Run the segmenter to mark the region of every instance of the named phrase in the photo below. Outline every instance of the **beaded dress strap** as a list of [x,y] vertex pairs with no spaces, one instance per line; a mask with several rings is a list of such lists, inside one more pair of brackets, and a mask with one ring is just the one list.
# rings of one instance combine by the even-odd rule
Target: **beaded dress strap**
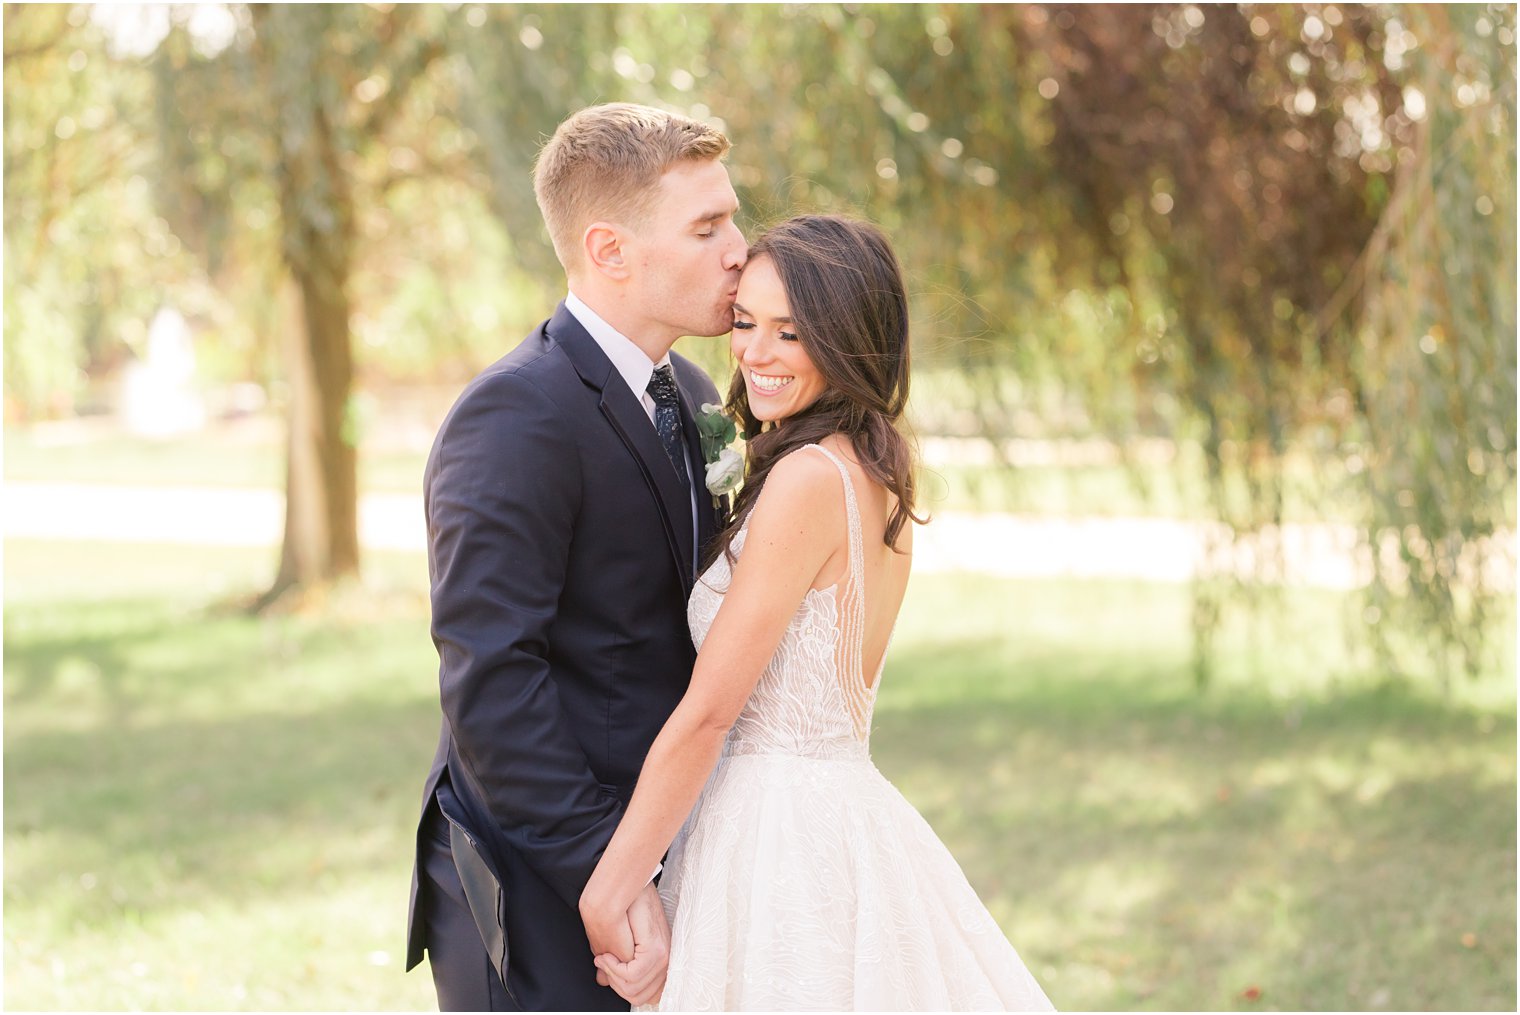
[[864,566],[863,539],[859,509],[853,482],[844,461],[835,453],[819,444],[811,444],[806,447],[818,450],[833,462],[840,474],[844,489],[848,523],[847,539],[849,563],[848,581],[843,583],[838,595],[841,642],[839,657],[839,672],[841,687],[859,739],[864,739],[868,733],[874,699],[875,681],[870,687],[866,687],[863,669],[864,604]]

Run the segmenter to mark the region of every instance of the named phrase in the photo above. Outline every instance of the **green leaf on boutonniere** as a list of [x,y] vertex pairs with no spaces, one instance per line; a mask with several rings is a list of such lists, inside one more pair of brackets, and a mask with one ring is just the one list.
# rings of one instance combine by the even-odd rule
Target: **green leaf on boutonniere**
[[722,451],[737,437],[737,427],[733,420],[723,412],[722,407],[715,403],[704,403],[696,420],[704,462],[710,464],[718,460]]

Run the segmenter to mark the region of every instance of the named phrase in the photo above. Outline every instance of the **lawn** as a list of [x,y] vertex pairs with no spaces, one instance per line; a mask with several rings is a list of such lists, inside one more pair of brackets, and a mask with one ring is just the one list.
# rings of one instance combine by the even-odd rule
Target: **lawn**
[[[1336,596],[1292,593],[1278,627],[1233,627],[1222,639],[1218,682],[1203,695],[1191,688],[1185,588],[1131,583],[1026,581],[928,574],[916,576],[884,679],[873,742],[878,763],[936,827],[1057,1005],[1067,1009],[1513,1009],[1516,1001],[1516,759],[1513,636],[1486,679],[1443,696],[1428,686],[1387,684],[1366,675],[1343,646]],[[248,619],[229,605],[269,576],[273,552],[13,541],[5,546],[5,1006],[26,1009],[417,1009],[434,1003],[426,971],[401,972],[411,832],[437,729],[433,652],[426,635],[425,568],[417,555],[372,555],[367,588],[335,596],[322,615]]]

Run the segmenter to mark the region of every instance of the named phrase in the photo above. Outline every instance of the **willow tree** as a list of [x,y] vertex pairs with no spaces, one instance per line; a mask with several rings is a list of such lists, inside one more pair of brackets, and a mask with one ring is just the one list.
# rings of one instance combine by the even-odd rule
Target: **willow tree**
[[1325,308],[1324,325],[1345,324],[1359,393],[1357,424],[1346,433],[1365,510],[1368,558],[1377,572],[1368,609],[1380,655],[1391,666],[1417,652],[1444,670],[1479,670],[1488,647],[1481,638],[1501,613],[1513,610],[1505,587],[1513,574],[1516,466],[1516,79],[1514,6],[1412,8],[1388,30],[1408,54],[1403,99],[1413,123],[1407,158],[1400,159],[1386,209],[1337,301]]
[[[1423,658],[1445,674],[1453,660],[1473,673],[1488,646],[1497,571],[1514,567],[1495,533],[1514,524],[1515,439],[1514,8],[1409,9],[1318,5],[1230,8],[1156,5],[1082,9],[1030,8],[1013,17],[1012,31],[1046,68],[1039,86],[1050,99],[1052,184],[1085,238],[1086,267],[1066,277],[1098,282],[1090,268],[1111,263],[1133,309],[1144,300],[1161,312],[1149,328],[1132,312],[1128,332],[1139,337],[1134,379],[1144,390],[1174,395],[1181,433],[1196,432],[1203,450],[1210,507],[1231,533],[1271,553],[1293,488],[1293,461],[1311,460],[1321,471],[1308,510],[1351,511],[1360,523],[1370,583],[1364,619],[1386,670]],[[1202,646],[1236,578],[1227,561],[1195,585]]]
[[[1210,639],[1230,598],[1256,591],[1235,574],[1233,543],[1250,539],[1258,562],[1273,562],[1288,506],[1290,457],[1353,408],[1350,351],[1344,328],[1314,329],[1313,322],[1344,284],[1376,225],[1386,196],[1387,148],[1409,132],[1396,79],[1378,53],[1382,19],[1366,7],[1317,14],[1307,6],[1269,9],[1139,5],[1128,7],[1030,9],[1009,20],[1009,30],[1041,68],[1035,88],[1048,102],[1051,205],[1072,224],[1059,271],[1075,285],[1116,288],[1121,355],[1100,368],[1100,374],[1118,367],[1141,401],[1165,399],[1168,429],[1201,447],[1207,507],[1223,525],[1194,583],[1195,665],[1200,681],[1208,677]],[[1089,391],[1099,387],[1079,374],[1070,380]],[[1360,111],[1379,124],[1376,142]]]
[[[1262,587],[1235,575],[1233,544],[1248,541],[1271,581],[1285,521],[1329,513],[1358,520],[1373,581],[1365,611],[1388,667],[1412,661],[1386,638],[1412,616],[1419,639],[1474,668],[1496,603],[1486,576],[1510,563],[1496,534],[1514,526],[1514,8],[1493,5],[1454,12],[1354,5],[814,5],[624,13],[613,60],[625,80],[607,97],[634,97],[722,118],[736,143],[730,162],[744,202],[767,218],[801,209],[833,208],[867,213],[897,234],[925,322],[969,375],[984,433],[1011,436],[1029,415],[1075,417],[1125,450],[1133,436],[1158,434],[1200,449],[1202,504],[1225,533],[1195,584],[1198,678],[1208,678],[1210,637],[1224,608]],[[1060,397],[1029,407],[1036,385],[1004,384],[1007,366]]]

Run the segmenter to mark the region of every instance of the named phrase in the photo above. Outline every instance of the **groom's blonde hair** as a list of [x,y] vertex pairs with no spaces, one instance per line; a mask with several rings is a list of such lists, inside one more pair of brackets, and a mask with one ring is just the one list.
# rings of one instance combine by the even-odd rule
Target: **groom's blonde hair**
[[681,161],[719,159],[732,147],[724,134],[706,123],[647,106],[625,103],[591,106],[568,117],[540,151],[534,169],[534,193],[561,265],[571,274],[581,262],[581,239],[588,224],[603,219],[638,228],[646,224],[653,210],[660,178],[666,170]]

